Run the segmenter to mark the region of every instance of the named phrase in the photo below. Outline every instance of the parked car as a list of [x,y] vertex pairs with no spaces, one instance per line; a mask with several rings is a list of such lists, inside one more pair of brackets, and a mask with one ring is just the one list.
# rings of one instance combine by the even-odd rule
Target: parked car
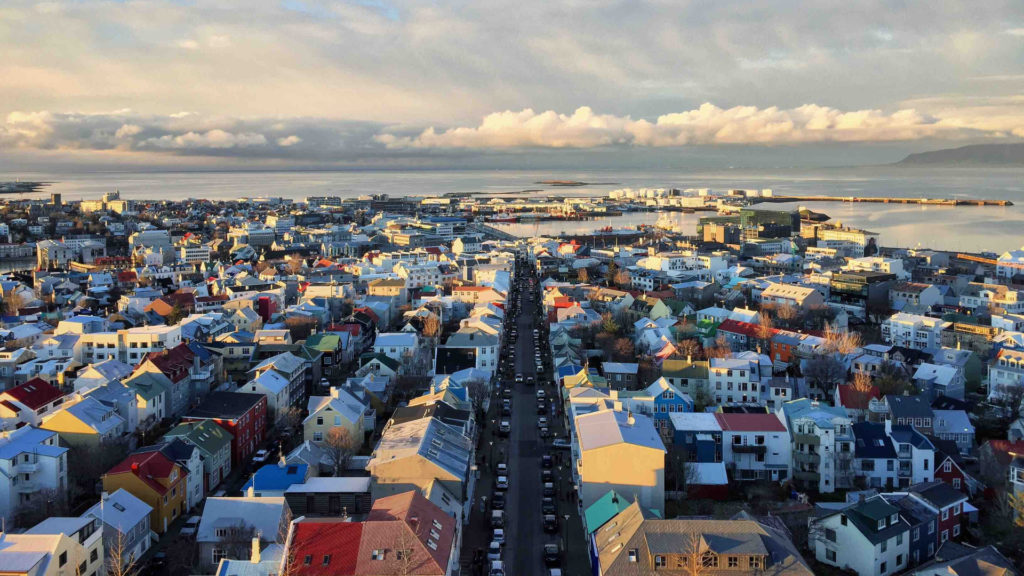
[[502,545],[506,544],[505,543],[505,531],[501,528],[495,528],[493,531],[493,535],[492,540],[498,542]]
[[542,495],[548,497],[555,497],[555,492],[554,483],[548,482],[543,484]]
[[494,491],[491,496],[491,505],[492,509],[497,510],[504,510],[506,500],[504,492]]
[[508,476],[497,476],[495,482],[495,487],[500,490],[508,490],[509,486]]
[[544,497],[542,500],[542,514],[555,514],[557,511],[557,506],[553,498],[549,497]]
[[508,465],[504,462],[499,462],[496,467],[496,471],[499,476],[508,476]]
[[543,454],[541,460],[542,467],[550,469],[553,465],[553,457],[549,454]]
[[185,536],[192,537],[196,534],[201,517],[197,515],[188,518],[179,533],[181,536]]
[[553,533],[558,531],[558,520],[556,515],[550,514],[545,516],[544,514],[542,522],[544,531],[549,533]]
[[547,412],[547,407],[545,403],[543,402],[538,402],[537,407],[537,411],[535,412],[539,415],[546,414]]
[[490,568],[488,576],[505,576],[504,563],[499,560],[492,560],[490,566]]
[[548,419],[545,417],[541,417],[537,419],[537,424],[538,428],[543,428],[548,426]]
[[255,454],[252,460],[254,464],[262,464],[266,463],[270,455],[269,451],[265,449],[259,449]]
[[492,510],[490,524],[492,528],[504,528],[504,511],[500,510]]
[[545,544],[543,553],[544,561],[547,566],[555,566],[559,564],[561,559],[561,553],[560,546],[556,543],[552,543],[550,544]]
[[487,559],[491,561],[501,560],[503,548],[502,544],[496,541],[491,540],[488,548]]
[[503,436],[508,436],[510,432],[511,427],[510,420],[505,419],[500,422],[499,427],[499,433]]
[[541,478],[542,482],[553,482],[554,478],[553,471],[549,469],[543,469],[541,472]]
[[560,438],[556,438],[552,443],[552,447],[560,449],[571,449],[571,442],[566,439]]

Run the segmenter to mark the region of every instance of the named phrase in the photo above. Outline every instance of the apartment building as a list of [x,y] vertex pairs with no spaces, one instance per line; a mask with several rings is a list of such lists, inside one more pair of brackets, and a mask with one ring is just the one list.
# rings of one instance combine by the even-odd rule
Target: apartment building
[[797,484],[817,490],[821,493],[831,493],[837,489],[849,489],[852,485],[854,450],[854,439],[851,419],[844,408],[828,406],[808,399],[800,399],[784,403],[780,409],[783,422],[789,432],[792,444],[793,464],[792,476]]
[[881,335],[886,343],[918,350],[938,349],[942,346],[942,332],[953,324],[940,319],[913,314],[901,313],[896,313],[881,323]]
[[30,506],[45,493],[50,492],[64,496],[67,486],[67,448],[60,446],[58,433],[48,430],[44,430],[30,426],[26,426],[0,434],[0,514],[6,522],[12,522],[20,507]]

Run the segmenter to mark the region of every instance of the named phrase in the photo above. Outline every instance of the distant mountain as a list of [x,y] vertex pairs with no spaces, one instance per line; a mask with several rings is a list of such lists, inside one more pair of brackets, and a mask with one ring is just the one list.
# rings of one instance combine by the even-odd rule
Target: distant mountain
[[1016,143],[1012,144],[996,144],[970,145],[956,148],[911,154],[896,164],[901,165],[1017,165],[1024,166],[1024,143]]

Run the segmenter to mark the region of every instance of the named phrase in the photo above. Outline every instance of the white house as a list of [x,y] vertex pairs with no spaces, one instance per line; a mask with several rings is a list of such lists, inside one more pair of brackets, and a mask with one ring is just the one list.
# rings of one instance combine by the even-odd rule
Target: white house
[[885,576],[902,572],[908,566],[910,541],[909,534],[909,524],[900,516],[900,509],[879,496],[835,510],[829,510],[811,522],[809,545],[818,561],[838,568],[851,570],[861,576]]
[[14,514],[22,507],[35,505],[48,491],[63,496],[67,489],[67,448],[60,447],[58,433],[29,426],[25,426],[10,432],[4,432],[0,438],[0,514],[9,523],[13,521]]
[[920,350],[935,349],[941,347],[941,332],[952,324],[941,319],[906,313],[896,313],[882,323],[881,328],[881,334],[886,343],[898,346]]
[[722,430],[722,452],[723,460],[734,481],[768,480],[777,481],[786,481],[790,476],[792,445],[786,428],[776,413],[715,413]]
[[416,354],[419,344],[419,339],[417,333],[397,332],[391,333],[381,333],[377,334],[374,344],[374,352],[384,355],[396,361],[401,362],[405,361],[407,356]]

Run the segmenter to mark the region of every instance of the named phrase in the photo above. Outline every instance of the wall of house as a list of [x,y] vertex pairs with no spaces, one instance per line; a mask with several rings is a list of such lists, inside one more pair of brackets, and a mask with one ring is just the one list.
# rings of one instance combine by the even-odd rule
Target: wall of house
[[[606,494],[608,490],[614,489],[621,494],[636,494],[643,507],[664,510],[664,451],[632,445],[620,444],[584,451],[581,455],[578,471],[581,477],[580,498],[584,509]],[[631,466],[623,466],[622,462],[629,462]]]

